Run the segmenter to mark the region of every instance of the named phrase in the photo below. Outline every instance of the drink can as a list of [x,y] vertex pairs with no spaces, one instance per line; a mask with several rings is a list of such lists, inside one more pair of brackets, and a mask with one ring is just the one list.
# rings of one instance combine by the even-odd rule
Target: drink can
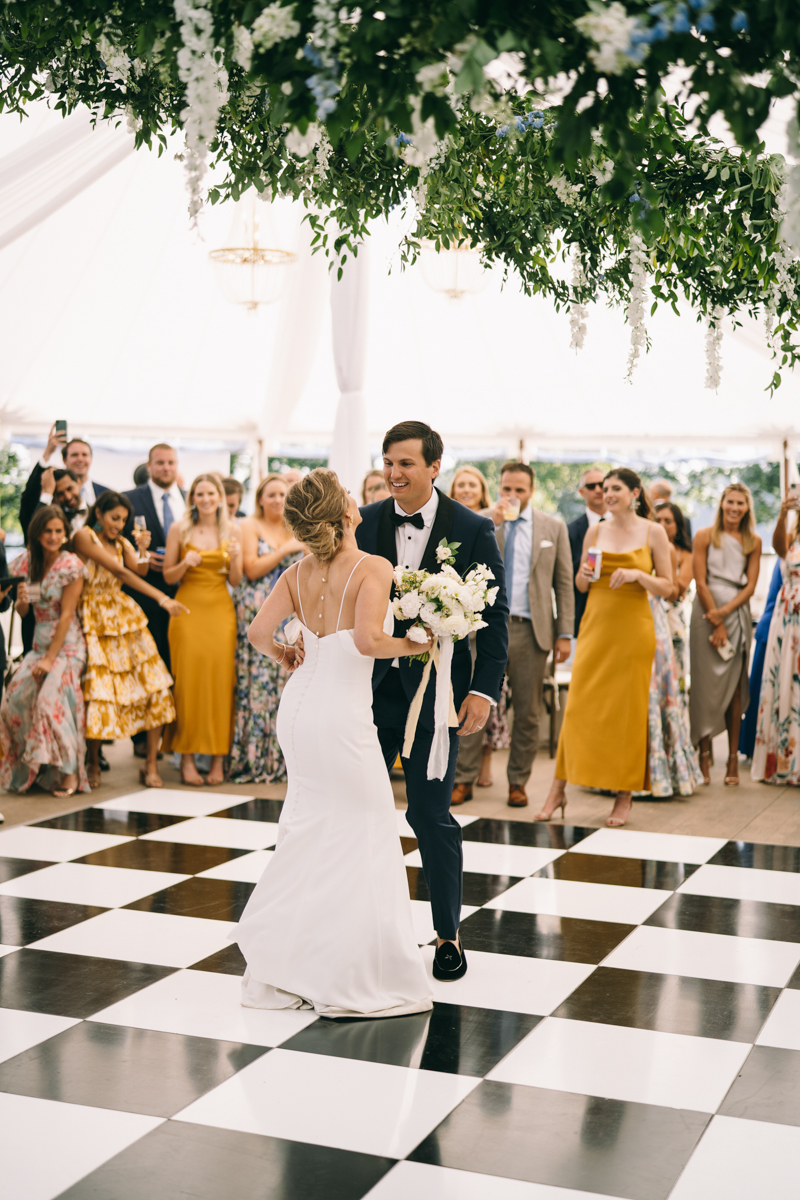
[[590,547],[587,551],[587,559],[593,570],[592,581],[599,580],[601,572],[602,562],[602,549],[595,547]]

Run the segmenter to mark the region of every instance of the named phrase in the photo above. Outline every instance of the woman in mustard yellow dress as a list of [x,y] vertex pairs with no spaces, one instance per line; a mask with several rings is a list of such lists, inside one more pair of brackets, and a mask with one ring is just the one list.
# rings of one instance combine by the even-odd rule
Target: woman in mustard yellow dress
[[[162,787],[156,763],[162,727],[174,719],[175,710],[170,688],[172,680],[147,627],[147,618],[138,604],[122,590],[123,583],[155,599],[174,618],[185,612],[184,607],[140,578],[148,564],[138,562],[138,554],[121,533],[132,511],[128,497],[112,491],[104,491],[89,511],[86,525],[74,535],[74,547],[86,567],[86,578],[81,597],[79,612],[87,647],[87,664],[82,683],[86,706],[87,770],[90,787],[100,786],[99,750],[103,739],[125,739],[140,731],[147,731],[147,761],[139,776],[145,786]],[[142,535],[142,549],[146,548],[150,535],[145,530]]]
[[[632,792],[645,789],[648,761],[648,709],[651,671],[655,647],[655,629],[647,593],[671,599],[674,587],[668,538],[662,527],[652,520],[652,510],[638,474],[624,467],[610,472],[603,481],[607,518],[587,531],[575,587],[589,594],[578,637],[568,697],[558,747],[556,775],[544,809],[535,819],[549,820],[558,807],[564,815],[566,783],[616,792],[616,802],[606,824],[615,828],[625,824],[630,810]],[[602,551],[601,573],[597,581],[586,553],[593,546]]]
[[237,587],[242,577],[242,551],[232,531],[221,477],[215,473],[200,474],[191,484],[184,516],[173,524],[168,532],[164,562],[164,582],[180,585],[176,597],[190,612],[186,618],[170,623],[169,638],[177,715],[175,723],[166,731],[164,747],[181,753],[181,775],[184,783],[201,787],[204,782],[195,765],[194,754],[211,755],[212,763],[206,782],[210,785],[223,783],[223,757],[230,752],[233,728],[237,624],[234,606],[226,584]]

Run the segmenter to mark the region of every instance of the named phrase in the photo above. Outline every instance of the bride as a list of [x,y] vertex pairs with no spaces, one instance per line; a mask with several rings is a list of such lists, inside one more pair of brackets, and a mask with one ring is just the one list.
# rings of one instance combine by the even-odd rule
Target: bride
[[[371,679],[374,659],[419,654],[429,647],[384,632],[393,626],[389,605],[393,569],[387,560],[359,552],[354,532],[361,519],[358,507],[330,470],[318,468],[290,488],[285,505],[285,521],[311,554],[285,571],[248,630],[251,643],[262,653],[282,663],[293,674],[282,693],[276,731],[287,764],[288,788],[280,819],[277,847],[230,940],[237,941],[247,962],[241,1003],[254,1008],[312,1008],[323,1017],[385,1017],[427,1011],[432,1007],[431,991],[413,931],[409,894],[395,818],[393,795],[373,721]],[[302,622],[305,657],[301,664],[296,650],[274,641],[273,630],[295,611]]]

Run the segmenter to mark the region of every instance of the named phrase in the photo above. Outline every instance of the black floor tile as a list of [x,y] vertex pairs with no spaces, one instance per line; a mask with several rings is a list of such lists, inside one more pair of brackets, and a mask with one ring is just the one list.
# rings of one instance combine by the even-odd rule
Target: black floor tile
[[282,1044],[280,1048],[449,1073],[483,1077],[541,1021],[542,1017],[464,1006],[436,1003],[432,1012],[388,1020],[337,1022],[317,1021]]
[[417,839],[408,837],[401,837],[400,839],[402,851],[404,855],[411,853],[418,849],[419,844]]
[[0,1064],[0,1092],[163,1117],[170,1117],[265,1053],[265,1048],[229,1042],[85,1021]]
[[20,1009],[74,1018],[85,1018],[153,983],[173,973],[175,968],[25,948],[0,958],[0,1008]]
[[[506,891],[515,884],[521,881],[520,878],[498,875],[490,875],[477,872],[465,872],[463,876],[463,904],[480,906]],[[430,902],[430,894],[421,868],[407,866],[406,869],[411,899]]]
[[785,986],[794,990],[800,989],[800,963],[789,980]]
[[525,822],[483,818],[471,823],[463,829],[463,840],[554,849],[568,849],[596,831],[594,828],[555,825],[539,822]]
[[643,923],[647,925],[742,937],[749,937],[800,943],[800,906],[688,894],[676,894],[670,898]]
[[188,818],[171,815],[110,810],[90,807],[76,812],[38,822],[37,826],[42,827],[109,834],[113,836],[140,836],[176,824]]
[[47,861],[30,860],[18,858],[0,858],[0,883],[4,883],[23,875],[52,866],[53,862]]
[[711,1117],[706,1114],[484,1080],[408,1157],[414,1161],[635,1200],[666,1200]]
[[250,883],[194,877],[145,897],[124,907],[129,909],[173,915],[197,917],[235,922],[239,920],[255,885]]
[[578,919],[539,914],[527,914],[504,910],[481,909],[466,919],[460,926],[460,935],[466,949],[583,963],[599,963],[637,927],[620,923]]
[[789,846],[730,841],[709,860],[709,864],[794,872],[800,872],[800,848]]
[[248,801],[239,802],[209,815],[234,819],[278,823],[283,805],[283,800],[256,798]]
[[753,1043],[782,990],[777,988],[611,968],[598,967],[553,1013],[554,1017],[632,1027],[664,1032]]
[[698,869],[696,865],[583,853],[567,853],[536,873],[535,877],[623,886],[669,890],[675,890]]
[[83,905],[0,895],[0,944],[23,946],[49,936],[102,913],[107,909]]
[[247,965],[238,944],[233,943],[191,966],[191,970],[202,970],[210,972],[243,976]]
[[761,1046],[754,1046],[719,1110],[722,1115],[751,1120],[757,1120],[786,1125],[800,1126],[800,1051]]
[[172,1121],[165,1123],[60,1195],[60,1200],[180,1200],[357,1200],[365,1196],[394,1164],[394,1160],[342,1150],[192,1124]]
[[74,861],[84,864],[123,868],[150,870],[194,875],[245,854],[250,851],[231,848],[144,840],[133,840],[105,850],[94,852]]

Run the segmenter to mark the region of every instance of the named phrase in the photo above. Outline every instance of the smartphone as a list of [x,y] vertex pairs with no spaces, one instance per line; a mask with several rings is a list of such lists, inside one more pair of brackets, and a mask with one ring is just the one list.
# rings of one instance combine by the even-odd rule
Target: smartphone
[[17,583],[25,581],[27,577],[22,575],[12,575],[8,576],[0,577],[0,592],[11,587],[11,596],[15,601],[17,597]]
[[63,434],[66,442],[67,436],[67,420],[55,420],[54,431],[57,434]]
[[787,497],[791,499],[795,508],[800,508],[800,484],[794,483],[788,486]]

